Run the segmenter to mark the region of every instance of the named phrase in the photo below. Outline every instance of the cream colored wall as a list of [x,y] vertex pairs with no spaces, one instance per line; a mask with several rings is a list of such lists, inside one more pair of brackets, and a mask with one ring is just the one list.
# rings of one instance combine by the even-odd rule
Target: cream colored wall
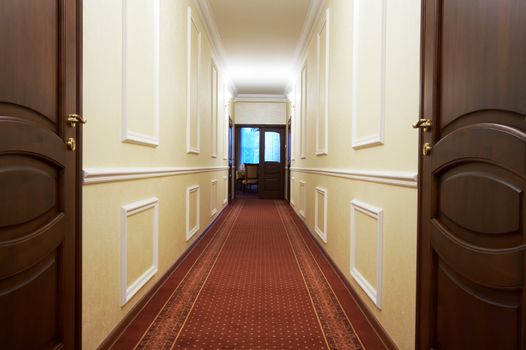
[[287,120],[287,102],[253,102],[239,101],[235,103],[235,108],[236,124],[285,124]]
[[[83,190],[83,349],[95,349],[141,298],[207,227],[218,214],[211,217],[211,208],[223,209],[226,190],[226,172],[227,121],[229,109],[225,80],[218,62],[219,74],[217,142],[217,157],[212,158],[211,77],[211,62],[214,52],[192,0],[178,1],[129,0],[125,17],[122,1],[93,0],[84,2],[84,63],[83,110],[89,121],[84,128],[84,167],[88,175]],[[200,154],[188,154],[186,148],[187,108],[187,25],[188,7],[192,8],[192,14],[201,32],[201,57],[199,64],[198,104],[200,132]],[[146,283],[125,305],[121,306],[123,254],[125,248],[128,271],[125,280],[126,287],[139,275],[148,272],[147,267],[153,267],[153,251],[156,222],[153,207],[124,219],[122,212],[126,206],[151,198],[158,198],[158,269]],[[199,230],[190,240],[186,241],[186,189],[194,185],[199,185]],[[123,105],[127,108],[129,138],[123,142]],[[103,174],[104,181],[92,184],[91,173]],[[211,182],[217,179],[217,195],[211,199]],[[139,177],[134,180],[127,180],[118,173]],[[123,18],[128,26],[128,35],[123,35]],[[161,171],[162,177],[152,177],[149,172]],[[196,217],[195,208],[190,208],[187,216]],[[158,25],[158,45],[154,40],[156,31],[154,25]],[[123,74],[123,61],[128,68],[128,74]],[[158,135],[154,132],[158,112]],[[144,49],[138,57],[137,47]],[[128,235],[123,246],[123,233]],[[154,72],[158,61],[158,77]],[[123,37],[128,40],[123,46]],[[146,246],[142,250],[140,241]],[[158,46],[158,56],[154,53]]]
[[[305,138],[301,134],[301,64],[298,68],[294,96],[292,196],[295,211],[305,213],[305,221],[311,231],[347,278],[362,300],[400,349],[414,349],[415,335],[416,246],[417,200],[416,181],[418,136],[410,125],[418,117],[419,99],[420,2],[415,0],[326,0],[329,17],[328,147],[327,154],[317,155],[316,142],[320,92],[317,71],[317,33],[321,28],[327,12],[322,13],[305,54],[307,73],[307,105]],[[328,202],[326,244],[315,231],[315,187],[326,189]],[[355,268],[365,280],[380,296],[379,307],[351,274],[351,228],[354,224],[356,231]],[[355,212],[355,223],[351,222],[351,204],[353,200],[377,210],[381,214],[367,215],[360,211]],[[305,181],[305,208],[300,190],[300,181]],[[360,6],[359,23],[353,17],[355,4]],[[301,158],[301,141],[305,147],[305,158]],[[382,102],[384,107],[383,124],[380,128]],[[382,277],[377,281],[378,271]],[[382,51],[386,55],[382,62]],[[382,224],[378,230],[378,219]]]

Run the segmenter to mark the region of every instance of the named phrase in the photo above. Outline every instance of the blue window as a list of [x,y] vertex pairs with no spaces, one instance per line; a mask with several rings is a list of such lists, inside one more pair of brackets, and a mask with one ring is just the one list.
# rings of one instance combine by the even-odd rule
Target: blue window
[[260,150],[260,130],[257,128],[241,128],[240,133],[241,142],[240,157],[240,164],[246,163],[259,164]]
[[280,138],[280,134],[276,132],[265,132],[265,162],[280,162],[281,149]]

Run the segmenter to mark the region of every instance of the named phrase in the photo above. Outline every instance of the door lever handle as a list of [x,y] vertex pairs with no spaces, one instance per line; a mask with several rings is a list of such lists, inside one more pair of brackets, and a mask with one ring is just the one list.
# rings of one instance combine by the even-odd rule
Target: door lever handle
[[427,119],[419,119],[417,122],[412,125],[412,127],[416,129],[417,128],[422,129],[426,132],[431,128],[432,124],[431,120]]
[[84,124],[87,122],[87,119],[86,119],[81,116],[77,114],[70,114],[67,116],[67,120],[68,126],[73,127],[75,127],[77,123]]

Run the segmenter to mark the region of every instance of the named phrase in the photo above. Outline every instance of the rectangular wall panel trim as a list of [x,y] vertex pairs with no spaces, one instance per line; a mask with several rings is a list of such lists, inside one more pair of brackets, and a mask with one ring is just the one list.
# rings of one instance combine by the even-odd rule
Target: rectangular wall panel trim
[[[199,230],[200,218],[200,185],[193,185],[195,186],[188,187],[186,191],[186,241],[190,240]],[[190,216],[192,208],[190,206],[190,197],[192,193],[196,193],[197,198],[196,199],[196,207],[194,208],[196,216],[196,222],[194,226],[190,228]]]
[[380,88],[380,94],[378,103],[380,107],[380,114],[378,118],[377,132],[370,135],[360,137],[358,127],[358,119],[363,117],[358,115],[359,98],[358,95],[359,91],[360,71],[359,67],[360,57],[360,46],[361,40],[360,23],[361,15],[360,5],[365,0],[354,0],[353,31],[353,47],[352,70],[352,85],[351,92],[352,100],[351,125],[352,141],[352,148],[357,149],[384,144],[385,134],[385,116],[386,82],[386,35],[387,13],[387,0],[372,0],[381,2],[381,31],[379,43],[380,45],[380,65],[378,69],[380,72],[380,81],[378,81]]
[[[122,307],[158,272],[158,240],[159,218],[159,199],[155,197],[128,204],[121,207],[121,300],[120,300]],[[127,283],[127,255],[128,251],[127,246],[127,221],[129,216],[140,213],[153,208],[154,212],[152,234],[153,253],[152,264],[143,274],[128,286]]]
[[306,219],[306,181],[300,180],[299,183],[299,201],[300,205],[299,208],[299,212],[300,216],[304,219]]
[[211,180],[210,202],[210,217],[212,217],[218,212],[217,205],[217,179],[212,179],[214,180]]
[[228,203],[228,176],[223,176],[224,188],[224,195],[222,203],[224,205]]
[[219,98],[219,75],[217,65],[213,58],[211,61],[211,139],[212,145],[211,158],[217,158],[218,140],[218,132]]
[[[351,225],[350,232],[350,274],[367,295],[379,309],[381,308],[383,268],[382,269],[383,253],[383,210],[355,199],[351,201],[350,220]],[[377,256],[376,289],[371,284],[360,272],[356,266],[356,234],[356,213],[359,212],[366,215],[377,221]]]
[[307,108],[308,104],[307,95],[308,97],[307,90],[308,68],[308,63],[306,59],[301,69],[300,90],[299,96],[300,98],[299,114],[300,116],[299,120],[300,126],[299,144],[300,152],[300,158],[305,160],[306,156],[306,148],[307,126]]
[[[327,9],[320,30],[317,34],[317,71],[318,93],[318,110],[316,122],[316,155],[328,155],[328,138],[329,104],[329,88],[330,46],[330,9]],[[322,40],[326,44],[322,47]],[[321,64],[322,58],[325,64]],[[324,34],[321,33],[325,30]]]
[[[328,222],[327,224],[328,202],[328,190],[320,187],[316,187],[315,190],[315,231],[326,244],[327,242],[327,228]],[[323,225],[324,226],[320,227],[319,222],[319,210],[323,210]],[[323,205],[320,209],[319,195],[323,195]]]
[[[199,70],[201,59],[201,45],[202,35],[196,23],[192,14],[192,9],[188,6],[187,19],[187,122],[186,129],[187,153],[196,154],[200,154],[200,124],[199,101],[198,95],[193,97],[192,92],[192,84],[197,84],[196,91],[199,91],[199,84],[200,74]],[[195,26],[197,33],[197,53],[192,56],[192,30]],[[196,78],[193,82],[192,75],[192,59],[196,58]],[[191,124],[193,116],[196,118],[196,130],[192,130]],[[192,134],[195,133],[196,137],[195,143],[192,145]],[[192,116],[192,104],[195,108],[195,115]],[[195,97],[195,103],[192,102]]]
[[129,72],[128,59],[128,42],[127,38],[129,22],[127,12],[128,5],[127,4],[129,0],[123,0],[122,3],[122,99],[121,103],[122,107],[122,142],[155,147],[159,145],[159,131],[160,107],[159,103],[160,49],[160,0],[152,0],[151,3],[153,7],[153,53],[153,62],[152,71],[154,91],[154,102],[152,107],[153,127],[153,135],[146,135],[137,131],[129,130],[128,109],[128,76]]

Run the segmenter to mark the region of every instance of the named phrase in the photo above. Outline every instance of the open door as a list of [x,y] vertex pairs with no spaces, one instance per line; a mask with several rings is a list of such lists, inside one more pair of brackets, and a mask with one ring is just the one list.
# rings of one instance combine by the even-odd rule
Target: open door
[[81,0],[46,1],[38,0],[1,0],[0,5],[0,149],[0,347],[4,349],[80,349],[80,176],[80,127],[74,127],[84,121],[80,116],[80,26]]
[[262,127],[260,130],[260,155],[259,192],[260,198],[269,199],[284,199],[285,171],[285,133],[283,127]]
[[502,0],[452,1],[423,0],[423,23],[422,118],[414,127],[421,127],[420,160],[417,349],[526,349],[525,269],[526,225],[526,0]]

